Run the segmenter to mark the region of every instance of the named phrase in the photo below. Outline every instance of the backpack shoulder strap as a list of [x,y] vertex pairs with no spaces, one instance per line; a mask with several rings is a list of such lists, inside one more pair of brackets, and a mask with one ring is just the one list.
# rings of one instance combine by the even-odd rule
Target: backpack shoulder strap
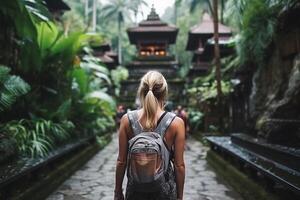
[[128,114],[127,115],[130,123],[131,129],[132,127],[133,135],[135,136],[143,131],[142,130],[142,129],[139,123],[138,122],[138,115],[137,110],[132,111],[128,112]]
[[174,113],[168,112],[167,112],[164,117],[163,117],[155,130],[155,132],[159,133],[161,136],[163,138],[166,132],[166,131],[170,125],[173,120],[175,119],[176,115]]

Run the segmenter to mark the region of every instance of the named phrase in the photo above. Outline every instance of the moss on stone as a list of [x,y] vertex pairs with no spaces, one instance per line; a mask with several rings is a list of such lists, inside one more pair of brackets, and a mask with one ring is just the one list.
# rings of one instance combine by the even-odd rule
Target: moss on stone
[[248,177],[218,155],[214,152],[211,149],[207,154],[207,158],[206,158],[209,164],[213,167],[217,174],[223,178],[230,185],[246,200],[278,200],[278,198],[271,194],[267,192],[264,188],[253,181]]

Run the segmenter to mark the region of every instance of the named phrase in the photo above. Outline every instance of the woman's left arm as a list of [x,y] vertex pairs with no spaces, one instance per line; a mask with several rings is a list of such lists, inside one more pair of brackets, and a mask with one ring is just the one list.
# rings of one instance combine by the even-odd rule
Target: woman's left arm
[[124,115],[121,120],[120,124],[119,133],[119,152],[117,160],[116,168],[115,183],[115,199],[124,199],[122,189],[122,185],[125,173],[126,167],[127,155],[128,141],[127,130],[128,132],[129,123],[127,115]]

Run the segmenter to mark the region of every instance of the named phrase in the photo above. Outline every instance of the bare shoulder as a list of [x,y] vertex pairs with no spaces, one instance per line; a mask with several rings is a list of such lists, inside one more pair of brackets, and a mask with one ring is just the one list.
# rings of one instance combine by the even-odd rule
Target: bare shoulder
[[184,129],[184,121],[180,118],[176,116],[172,123],[171,123],[169,128],[173,131],[176,132],[178,132],[178,130]]
[[123,129],[128,130],[128,129],[130,125],[129,119],[128,118],[128,114],[124,114],[121,119],[120,124],[120,129]]
[[124,124],[129,124],[128,114],[127,113],[123,115],[121,119],[121,124],[122,122],[124,126]]

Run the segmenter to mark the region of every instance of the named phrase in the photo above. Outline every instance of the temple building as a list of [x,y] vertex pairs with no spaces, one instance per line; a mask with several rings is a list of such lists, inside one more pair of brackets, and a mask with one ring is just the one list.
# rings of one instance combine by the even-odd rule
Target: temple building
[[[204,12],[201,23],[191,28],[189,32],[187,45],[186,50],[193,52],[192,65],[189,72],[189,77],[193,78],[198,76],[205,75],[209,72],[210,68],[214,55],[214,25],[213,20],[207,12]],[[232,32],[230,28],[224,25],[219,23],[219,39],[220,51],[221,57],[226,56],[232,53],[235,50],[227,45],[230,41],[230,37],[232,36]]]
[[118,56],[116,53],[111,50],[111,45],[107,43],[106,43],[99,45],[95,45],[92,47],[94,56],[100,59],[102,63],[104,63],[110,70],[113,69],[114,69],[119,65]]
[[152,8],[151,11],[146,20],[141,21],[136,27],[127,28],[127,31],[130,43],[136,46],[137,52],[134,60],[126,66],[129,72],[129,79],[122,84],[123,87],[121,95],[123,102],[128,105],[134,103],[140,79],[148,70],[155,70],[161,72],[167,80],[170,88],[169,99],[174,102],[178,102],[179,97],[183,91],[177,88],[183,88],[183,81],[178,78],[177,74],[179,66],[178,62],[169,49],[170,45],[175,44],[178,31],[178,28],[161,21],[154,8]]

